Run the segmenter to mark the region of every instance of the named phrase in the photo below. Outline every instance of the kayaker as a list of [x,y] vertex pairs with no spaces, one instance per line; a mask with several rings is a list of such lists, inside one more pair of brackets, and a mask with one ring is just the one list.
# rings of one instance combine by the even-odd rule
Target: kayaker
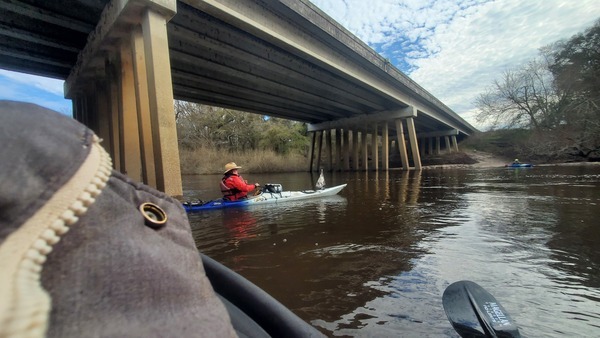
[[249,184],[239,174],[238,169],[243,168],[239,166],[234,162],[230,162],[225,165],[224,175],[220,184],[222,195],[223,193],[223,198],[230,201],[234,201],[247,198],[247,194],[261,185],[259,183]]

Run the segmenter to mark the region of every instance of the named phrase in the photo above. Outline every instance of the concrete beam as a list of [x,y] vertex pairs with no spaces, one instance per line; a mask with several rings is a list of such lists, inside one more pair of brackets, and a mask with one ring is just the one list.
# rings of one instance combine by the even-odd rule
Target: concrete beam
[[449,136],[455,136],[459,134],[459,131],[456,129],[451,129],[449,130],[443,130],[430,132],[424,133],[418,133],[417,136],[419,138],[440,137]]
[[175,116],[173,101],[173,89],[171,81],[171,72],[166,24],[166,20],[161,14],[147,9],[142,18],[142,37],[146,62],[146,71],[148,86],[148,94],[152,133],[155,168],[157,179],[157,189],[162,191],[171,196],[179,197],[183,195],[182,183]]
[[80,52],[76,63],[65,82],[64,86],[65,98],[71,98],[74,90],[85,78],[94,76],[96,67],[103,65],[105,57],[104,51],[108,48],[113,48],[116,52],[119,45],[115,42],[123,37],[128,36],[134,24],[139,24],[145,9],[151,9],[156,12],[161,14],[167,21],[173,17],[177,11],[177,0],[112,0],[105,8],[97,25],[95,30],[90,34],[85,48]]
[[402,119],[397,119],[395,122],[396,128],[398,148],[399,153],[401,158],[402,168],[404,170],[409,170],[408,158],[408,154],[407,152],[405,138],[403,128]]
[[[262,87],[271,86],[265,89],[257,89],[277,97],[281,87],[296,88],[303,92],[322,97],[339,105],[345,106],[345,110],[351,112],[354,106],[370,107],[372,111],[383,110],[389,105],[385,100],[366,89],[311,64],[304,59],[291,57],[289,53],[260,39],[249,39],[249,34],[230,25],[215,26],[215,20],[204,13],[193,12],[182,3],[179,13],[169,25],[169,39],[172,52],[186,51],[181,55],[190,61],[180,65],[174,62],[172,66],[180,72],[198,74],[200,82],[213,78],[219,73],[227,74],[226,78],[216,77],[216,80],[225,84],[239,84],[243,86],[251,82]],[[300,102],[304,101],[317,107],[321,104],[313,99],[305,100],[300,97]],[[179,55],[172,59],[180,59]],[[258,77],[262,81],[255,81]]]
[[393,105],[403,106],[411,105],[434,119],[469,133],[473,128],[455,113],[411,79],[334,21],[307,0],[284,0],[268,2],[228,0],[180,0],[183,2],[263,40],[291,54],[296,58],[305,60],[332,74],[355,83],[360,87],[369,88],[381,98],[391,101]]
[[421,170],[422,166],[421,160],[419,152],[419,149],[414,120],[413,118],[409,118],[406,120],[409,137],[409,142],[411,147],[411,151],[413,159],[415,170]]
[[[400,89],[392,78],[387,80],[372,71],[373,64],[365,59],[358,59],[348,58],[344,52],[333,48],[319,39],[301,29],[296,24],[292,25],[283,17],[274,12],[251,1],[225,0],[181,0],[181,1],[224,21],[229,22],[240,28],[285,50],[289,51],[325,68],[344,78],[359,82],[364,86],[368,86],[381,95],[401,106],[410,104],[415,105],[415,99],[408,93]],[[284,5],[296,11],[294,2],[288,2]],[[303,6],[308,10],[313,9],[304,2],[297,6]],[[392,67],[389,63],[385,67]],[[306,13],[299,14],[303,17]],[[368,63],[367,68],[363,63]]]
[[312,131],[328,129],[343,128],[357,126],[366,128],[368,125],[372,125],[373,122],[394,121],[400,118],[416,117],[418,112],[410,107],[400,109],[383,111],[371,114],[363,114],[348,118],[344,118],[333,121],[329,121],[315,124],[307,124],[308,131]]

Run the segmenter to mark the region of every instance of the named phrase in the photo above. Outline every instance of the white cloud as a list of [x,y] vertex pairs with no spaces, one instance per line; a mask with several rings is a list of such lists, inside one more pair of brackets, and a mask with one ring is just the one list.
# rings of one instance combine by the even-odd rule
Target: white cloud
[[[566,39],[590,26],[600,15],[598,0],[366,0],[310,0],[316,5],[349,30],[380,53],[470,123],[477,127],[473,102],[478,95],[508,68],[517,67],[536,56],[539,48],[561,39]],[[63,81],[8,71],[0,69],[0,96],[27,99],[60,111],[68,110],[69,100],[63,100]],[[19,85],[32,86],[49,95],[33,97],[29,91],[16,91]]]
[[474,119],[474,99],[508,68],[518,67],[537,56],[539,48],[562,39],[566,39],[592,25],[600,16],[600,7],[596,0],[561,1],[555,0],[444,0],[434,1],[414,0],[410,1],[388,0],[312,0],[312,2],[353,33],[395,64],[423,87],[476,127],[480,127]]

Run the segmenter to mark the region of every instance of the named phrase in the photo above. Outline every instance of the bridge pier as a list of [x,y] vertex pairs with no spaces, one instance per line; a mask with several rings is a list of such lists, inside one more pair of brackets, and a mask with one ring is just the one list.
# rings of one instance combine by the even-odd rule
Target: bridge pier
[[378,171],[379,167],[378,152],[378,142],[379,144],[378,127],[377,122],[373,123],[371,138],[372,156],[373,170]]
[[389,126],[387,121],[383,122],[382,131],[382,138],[381,142],[382,146],[382,152],[381,150],[382,157],[381,162],[382,160],[382,166],[381,166],[384,171],[388,171],[389,169]]
[[141,181],[172,196],[182,196],[182,187],[173,100],[173,93],[167,33],[167,22],[176,14],[176,0],[146,0],[142,9],[139,1],[124,0],[107,6],[95,30],[90,36],[86,47],[80,54],[76,65],[65,82],[65,97],[73,99],[74,117],[91,128],[104,140],[102,144],[113,159],[114,169],[121,171],[136,181]]
[[362,131],[361,134],[361,143],[362,163],[362,167],[363,171],[367,171],[369,166],[368,163],[368,156],[367,139],[367,135],[366,131]]
[[[403,171],[413,169],[418,170],[422,168],[419,143],[414,123],[414,117],[417,113],[413,106],[395,111],[386,111],[373,114],[367,117],[363,116],[332,121],[317,125],[309,125],[309,131],[312,135],[309,164],[309,171],[318,171],[321,166],[321,158],[322,138],[325,137],[326,151],[329,161],[330,171],[334,168],[332,160],[334,150],[336,159],[335,168],[340,171],[365,171],[369,170],[369,150],[371,148],[372,170],[379,170],[379,124],[381,124],[381,169],[387,171],[390,167],[389,161],[390,155],[389,120],[395,122],[397,148],[400,153]],[[331,142],[331,135],[335,131],[335,141],[334,148],[326,145]],[[371,126],[371,147],[368,146],[368,126]],[[404,124],[405,122],[408,135],[404,134]],[[313,167],[315,156],[317,165]],[[408,163],[412,158],[413,166]],[[407,146],[410,146],[410,158]]]
[[[428,144],[428,149],[427,154],[432,155],[439,155],[443,152],[450,153],[459,151],[457,140],[458,130],[454,129],[447,130],[424,133],[419,134],[418,137],[422,139],[426,139]],[[444,140],[444,146],[443,151],[442,148],[442,136]]]

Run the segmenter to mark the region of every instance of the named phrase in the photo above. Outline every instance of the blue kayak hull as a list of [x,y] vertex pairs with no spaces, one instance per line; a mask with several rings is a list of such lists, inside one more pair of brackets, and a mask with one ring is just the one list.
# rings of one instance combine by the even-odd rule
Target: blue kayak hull
[[516,164],[512,163],[514,164],[506,164],[505,167],[512,168],[518,168],[533,167],[533,165],[528,163],[524,163]]

